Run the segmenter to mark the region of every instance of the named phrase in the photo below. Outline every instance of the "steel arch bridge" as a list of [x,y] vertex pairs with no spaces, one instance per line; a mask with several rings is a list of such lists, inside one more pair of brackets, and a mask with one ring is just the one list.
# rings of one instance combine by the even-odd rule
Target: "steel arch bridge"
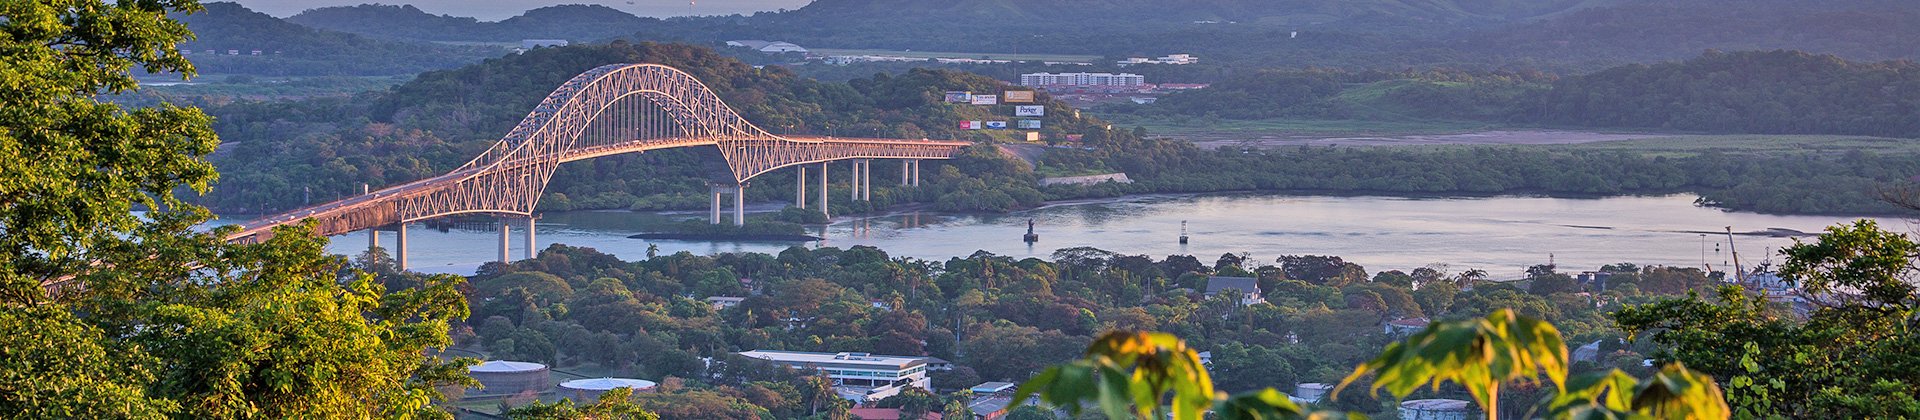
[[949,159],[970,142],[890,139],[775,136],[745,120],[696,77],[672,67],[652,64],[620,64],[598,67],[576,76],[550,93],[539,105],[504,137],[483,153],[449,173],[319,205],[300,209],[247,222],[228,240],[251,241],[267,238],[273,227],[313,219],[319,234],[328,236],[445,216],[472,213],[530,216],[559,164],[611,155],[684,147],[717,147],[737,185],[774,169],[854,158],[856,166],[868,159]]

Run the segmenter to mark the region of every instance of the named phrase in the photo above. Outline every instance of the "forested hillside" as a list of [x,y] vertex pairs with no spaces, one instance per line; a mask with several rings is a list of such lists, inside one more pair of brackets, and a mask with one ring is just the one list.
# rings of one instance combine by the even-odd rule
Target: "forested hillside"
[[[353,97],[290,102],[246,102],[209,108],[226,145],[213,157],[224,177],[204,202],[219,210],[245,212],[284,209],[300,205],[308,187],[317,202],[359,193],[362,182],[377,188],[438,175],[474,157],[522,119],[549,91],[584,70],[611,63],[656,63],[682,68],[703,81],[749,120],[774,132],[913,138],[978,139],[987,133],[955,129],[955,121],[1011,115],[1011,108],[946,104],[941,93],[948,90],[999,91],[1003,83],[970,74],[927,70],[829,84],[801,78],[780,67],[757,69],[704,48],[682,45],[618,42],[613,44],[540,49],[455,70],[431,72],[390,90]],[[709,150],[669,150],[634,156],[607,157],[564,165],[548,189],[545,209],[693,207],[705,201],[698,198],[718,156]],[[957,191],[998,192],[979,202],[946,203],[954,210],[999,209],[1038,204],[1041,195],[1031,187],[1032,174],[991,152],[980,152],[976,158],[926,166],[933,187],[910,190],[876,189],[874,204],[933,199]],[[1050,102],[1043,131],[1050,136],[1091,131],[1102,124]],[[751,200],[789,196],[788,188],[750,188]],[[783,186],[785,171],[764,175],[761,181]]]
[[1470,23],[1531,18],[1594,4],[1610,3],[1604,0],[1554,0],[1532,1],[1493,0],[1292,0],[1270,1],[1244,0],[1040,0],[1022,1],[1000,0],[965,0],[942,2],[929,2],[914,0],[819,0],[791,13],[797,17],[873,20],[910,18],[919,21],[942,21],[958,23],[970,19],[986,19],[1022,21],[1097,20],[1189,23],[1198,20],[1268,25],[1286,24],[1294,25],[1343,24],[1356,20],[1385,19],[1434,22]]
[[327,7],[311,9],[286,19],[291,22],[311,27],[390,38],[443,41],[473,41],[516,42],[523,39],[564,39],[577,42],[596,41],[630,34],[661,23],[658,19],[638,17],[609,7],[594,5],[565,5],[544,7],[530,10],[522,15],[496,22],[483,22],[474,18],[429,14],[410,5],[363,4],[356,6]]
[[1651,128],[1715,132],[1783,134],[1852,134],[1920,138],[1920,76],[1920,65],[1907,61],[1872,63],[1844,61],[1838,57],[1786,51],[1725,53],[1713,52],[1685,62],[1627,66],[1561,80],[1522,104],[1516,120],[1546,124],[1605,127]]
[[[179,49],[192,52],[188,57],[202,74],[243,74],[273,76],[343,76],[402,75],[461,66],[506,53],[502,48],[441,45],[410,41],[373,39],[349,33],[312,29],[250,10],[237,3],[208,3],[204,12],[175,16],[198,35],[195,40],[179,44]],[[230,50],[237,51],[237,55],[229,55]],[[262,55],[251,55],[257,49]]]
[[1393,120],[1439,119],[1566,127],[1590,127],[1754,134],[1830,134],[1920,137],[1920,77],[1920,66],[1908,61],[1850,62],[1834,56],[1788,51],[1763,52],[1711,52],[1686,61],[1646,65],[1627,65],[1585,75],[1558,77],[1529,72],[1462,72],[1456,71],[1388,72],[1327,70],[1265,71],[1236,77],[1200,90],[1169,95],[1153,105],[1117,106],[1111,111],[1138,115],[1256,119],[1275,118]]
[[1517,26],[1478,32],[1462,38],[1464,48],[1532,62],[1622,63],[1685,59],[1707,50],[1803,50],[1861,60],[1920,59],[1920,2],[1897,0],[1836,0],[1812,2],[1793,0],[1695,0],[1691,1],[1630,1],[1616,6],[1585,9]]

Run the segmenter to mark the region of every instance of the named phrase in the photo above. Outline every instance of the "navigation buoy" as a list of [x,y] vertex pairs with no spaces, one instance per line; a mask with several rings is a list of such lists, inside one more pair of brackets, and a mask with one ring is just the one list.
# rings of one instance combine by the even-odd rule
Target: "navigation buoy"
[[1023,237],[1024,242],[1031,244],[1038,241],[1039,237],[1034,231],[1035,222],[1030,218],[1028,222],[1028,226],[1027,231]]

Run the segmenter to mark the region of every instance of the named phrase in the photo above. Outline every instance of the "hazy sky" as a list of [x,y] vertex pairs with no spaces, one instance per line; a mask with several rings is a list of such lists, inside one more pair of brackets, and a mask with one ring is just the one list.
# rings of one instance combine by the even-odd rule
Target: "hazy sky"
[[[410,4],[431,14],[473,17],[488,21],[495,21],[518,15],[529,9],[561,4],[598,4],[622,10],[640,16],[666,17],[689,15],[689,3],[685,0],[618,0],[606,1],[584,0],[344,0],[234,0],[248,8],[279,17],[286,17],[311,8],[365,4]],[[797,9],[812,0],[695,0],[691,14],[706,15],[749,14],[753,12],[783,9]]]

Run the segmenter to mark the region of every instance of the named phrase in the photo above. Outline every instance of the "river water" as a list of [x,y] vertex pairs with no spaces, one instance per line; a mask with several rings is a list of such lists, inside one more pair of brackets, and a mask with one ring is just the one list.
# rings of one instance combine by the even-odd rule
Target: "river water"
[[[1781,229],[1812,233],[1855,218],[1835,216],[1789,216],[1734,212],[1695,206],[1691,195],[1578,198],[1522,197],[1431,198],[1308,196],[1264,194],[1162,195],[1055,204],[1027,211],[988,215],[912,212],[870,217],[842,217],[808,230],[826,240],[801,243],[754,243],[628,239],[632,235],[678,219],[704,217],[704,213],[567,212],[542,214],[536,236],[540,247],[555,243],[594,248],[630,260],[643,258],[650,244],[667,253],[777,252],[789,246],[875,246],[893,255],[941,261],[983,250],[1003,256],[1048,258],[1056,249],[1085,246],[1158,258],[1178,254],[1195,255],[1208,264],[1224,253],[1247,253],[1255,260],[1270,263],[1283,254],[1339,255],[1372,271],[1406,270],[1443,262],[1454,272],[1472,268],[1486,270],[1493,279],[1517,278],[1526,266],[1554,262],[1564,270],[1591,270],[1608,263],[1625,262],[1696,267],[1705,262],[1719,268],[1731,262],[1727,235],[1702,232],[1751,232]],[[498,258],[498,230],[456,228],[442,231],[416,224],[409,232],[410,259],[415,271],[470,274],[482,263]],[[1740,235],[1733,240],[1749,265],[1793,242],[1792,237]],[[328,251],[350,255],[362,252],[368,244],[364,232],[335,236]],[[524,257],[523,221],[514,225],[512,256]],[[1915,225],[1905,220],[1880,220],[1884,229],[1913,233]],[[1029,218],[1034,221],[1040,241],[1029,245],[1021,240]],[[1182,221],[1187,222],[1190,244],[1178,244]],[[383,246],[392,248],[392,233],[381,236]]]

